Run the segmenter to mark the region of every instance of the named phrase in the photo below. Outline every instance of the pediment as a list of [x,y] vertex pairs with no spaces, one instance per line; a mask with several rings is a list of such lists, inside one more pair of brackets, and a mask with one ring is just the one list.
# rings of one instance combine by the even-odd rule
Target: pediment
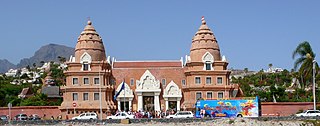
[[214,57],[208,52],[206,52],[203,56],[202,58],[203,62],[209,62],[207,61],[211,62],[214,62]]
[[92,59],[90,55],[86,52],[84,52],[80,58],[80,63],[87,62],[87,63],[91,63]]
[[164,97],[182,97],[181,89],[179,88],[177,84],[176,84],[172,81],[166,86],[164,94],[163,98]]
[[149,90],[161,89],[160,88],[160,82],[159,80],[155,80],[157,79],[151,74],[149,70],[146,70],[144,74],[141,76],[140,80],[137,80],[136,87],[136,89]]
[[[118,97],[125,97],[123,96],[128,97],[133,97],[133,92],[129,85],[126,83],[124,83],[125,85],[125,87],[123,91],[121,91]],[[121,88],[122,84],[123,83],[120,84],[119,84],[116,90],[116,92],[119,92]]]

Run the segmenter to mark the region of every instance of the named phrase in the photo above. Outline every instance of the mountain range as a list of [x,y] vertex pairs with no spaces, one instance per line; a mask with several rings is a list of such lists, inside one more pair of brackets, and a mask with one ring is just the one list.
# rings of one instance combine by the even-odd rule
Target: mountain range
[[4,73],[8,71],[10,69],[18,68],[22,68],[27,66],[29,65],[30,67],[33,66],[34,62],[38,67],[41,63],[41,61],[48,62],[52,61],[59,62],[59,60],[58,56],[66,58],[68,60],[71,55],[74,55],[74,50],[76,49],[62,45],[54,44],[49,44],[44,46],[43,46],[35,52],[33,56],[29,58],[24,58],[20,60],[20,62],[16,65],[12,63],[5,59],[0,59],[0,73]]

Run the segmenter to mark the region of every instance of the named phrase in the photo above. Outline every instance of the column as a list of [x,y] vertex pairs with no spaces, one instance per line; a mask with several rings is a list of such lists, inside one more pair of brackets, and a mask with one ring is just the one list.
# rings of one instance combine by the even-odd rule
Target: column
[[168,110],[168,106],[169,108],[168,104],[168,100],[165,101],[166,109],[164,110]]
[[180,111],[180,100],[177,100],[177,111]]
[[132,111],[132,100],[129,99],[129,110]]
[[119,97],[118,104],[118,111],[121,111],[121,104],[120,99]]
[[[154,105],[155,111],[160,111],[160,107],[159,98],[159,93],[155,93],[154,98]],[[158,95],[157,96],[157,94],[158,94]]]
[[143,110],[143,101],[142,94],[139,95],[140,94],[136,94],[138,95],[138,112],[139,110]]

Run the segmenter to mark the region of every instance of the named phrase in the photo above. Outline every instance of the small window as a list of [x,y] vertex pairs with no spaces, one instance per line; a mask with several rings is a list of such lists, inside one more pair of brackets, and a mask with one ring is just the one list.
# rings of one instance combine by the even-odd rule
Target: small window
[[72,93],[73,97],[73,101],[77,101],[78,99],[78,93]]
[[89,84],[89,78],[84,78],[83,81],[84,84]]
[[186,85],[186,81],[184,80],[182,80],[182,85],[185,86]]
[[206,70],[211,70],[211,63],[206,62],[205,64]]
[[74,84],[72,85],[78,84],[78,78],[73,78],[72,83]]
[[197,92],[196,95],[196,100],[198,100],[202,98],[202,93],[201,92]]
[[134,79],[132,77],[130,80],[130,85],[133,86],[134,84]]
[[94,100],[99,100],[99,93],[94,93]]
[[115,83],[115,79],[110,79],[110,84],[114,85]]
[[219,92],[218,94],[218,98],[224,98],[223,93],[224,92]]
[[162,84],[164,88],[166,84],[166,79],[162,79]]
[[83,93],[83,100],[86,101],[87,101],[89,97],[88,94],[89,93]]
[[195,84],[200,84],[201,82],[201,81],[200,77],[195,77]]
[[94,84],[99,84],[99,78],[94,78]]
[[211,84],[211,77],[206,77],[206,84]]
[[217,84],[222,84],[222,77],[217,77]]
[[212,92],[207,92],[207,99],[212,99]]
[[89,69],[89,64],[87,63],[83,63],[83,71],[88,71]]

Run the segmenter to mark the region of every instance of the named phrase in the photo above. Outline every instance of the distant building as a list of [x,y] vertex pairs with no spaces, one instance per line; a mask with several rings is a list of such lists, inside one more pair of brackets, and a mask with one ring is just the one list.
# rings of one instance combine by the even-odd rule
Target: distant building
[[[94,112],[101,114],[105,117],[106,113],[115,112],[116,110],[149,111],[181,110],[181,108],[188,110],[194,110],[197,100],[202,99],[229,98],[239,96],[240,92],[238,84],[231,84],[229,78],[231,71],[227,69],[228,62],[225,57],[220,55],[220,49],[213,33],[207,25],[203,17],[202,23],[192,40],[190,52],[190,56],[186,56],[185,60],[181,59],[177,60],[135,61],[119,61],[112,59],[106,57],[104,46],[101,38],[92,25],[90,20],[84,30],[80,35],[75,50],[75,56],[70,57],[70,59],[67,63],[68,69],[64,72],[66,76],[66,85],[61,88],[64,100],[60,107],[62,115],[74,116],[84,112]],[[117,92],[121,93],[115,98],[114,96]],[[101,105],[102,113],[100,113],[100,103]]]
[[41,93],[46,94],[44,95],[48,95],[47,96],[50,101],[56,101],[62,97],[60,94],[60,90],[59,86],[43,86],[41,90]]
[[25,99],[23,98],[28,98],[34,96],[34,94],[31,89],[30,87],[26,88],[23,88],[21,92],[18,96],[20,98]]
[[16,76],[18,72],[18,70],[16,69],[9,69],[8,72],[5,73],[6,76],[9,76],[16,77]]
[[269,68],[263,72],[267,73],[278,73],[283,71],[283,69],[281,68],[275,68],[271,67]]

